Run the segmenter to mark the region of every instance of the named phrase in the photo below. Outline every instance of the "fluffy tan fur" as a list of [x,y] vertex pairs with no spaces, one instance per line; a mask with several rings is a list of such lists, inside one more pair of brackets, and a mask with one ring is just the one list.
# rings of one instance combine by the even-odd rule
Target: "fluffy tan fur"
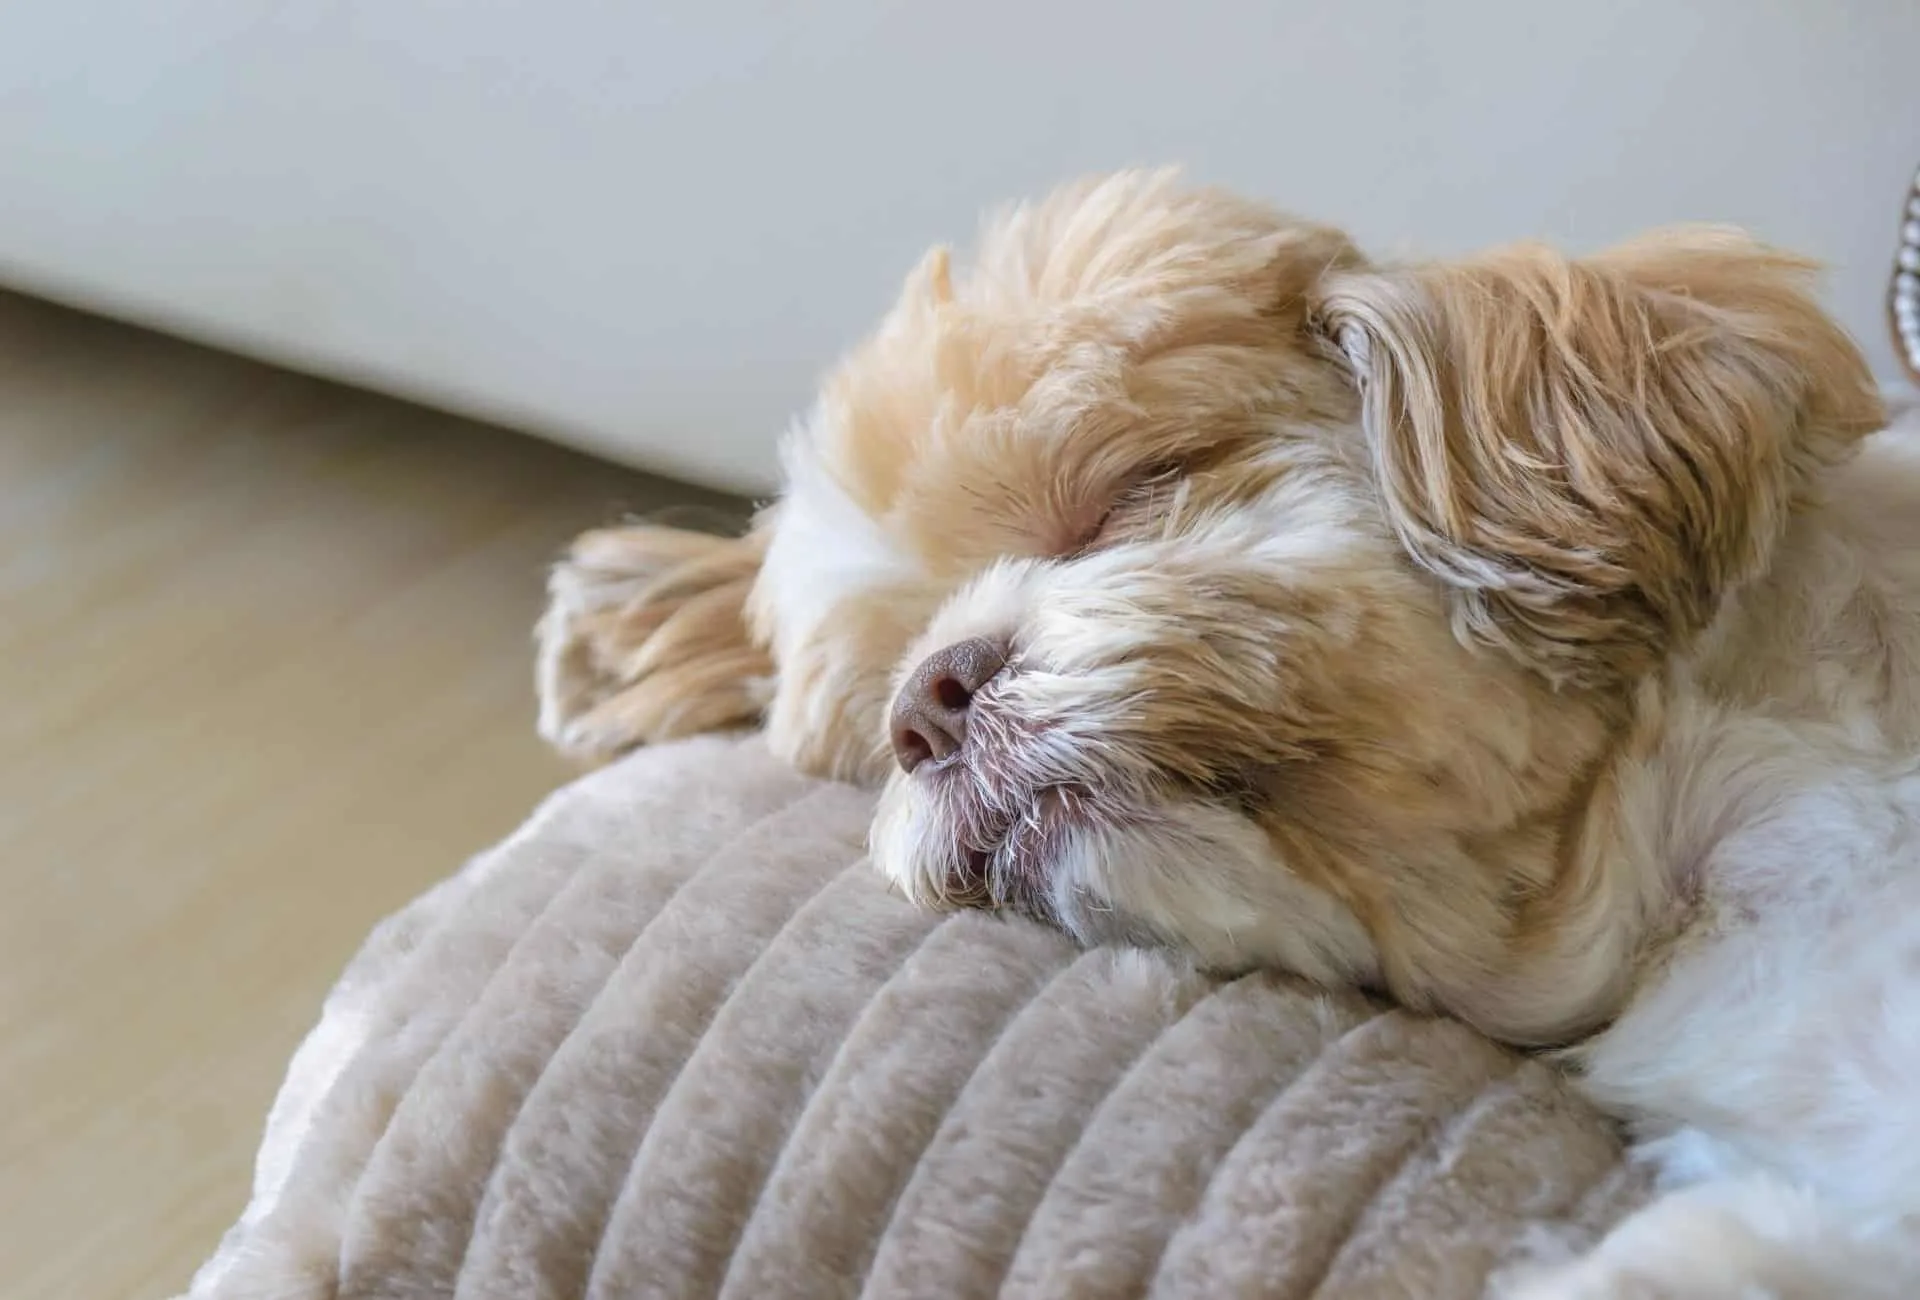
[[1812,265],[1762,247],[1732,230],[1684,229],[1659,233],[1577,262],[1538,247],[1511,248],[1468,261],[1341,279],[1327,285],[1322,310],[1353,361],[1365,392],[1383,502],[1407,551],[1461,593],[1459,625],[1469,638],[1511,648],[1557,681],[1613,688],[1644,676],[1713,618],[1729,590],[1765,571],[1790,509],[1855,442],[1885,422],[1855,347],[1806,294]]
[[[930,253],[876,333],[843,361],[784,447],[787,490],[742,544],[723,590],[747,612],[705,647],[685,716],[739,719],[770,654],[774,674],[765,719],[775,749],[808,769],[885,786],[871,836],[875,862],[912,900],[1007,907],[1037,915],[1083,940],[1176,945],[1219,967],[1267,965],[1381,990],[1523,1044],[1584,1043],[1596,1096],[1670,1134],[1714,1109],[1646,1063],[1710,1042],[1735,1055],[1752,1036],[1657,1010],[1734,926],[1792,948],[1799,870],[1899,893],[1871,846],[1920,836],[1920,795],[1897,783],[1920,728],[1920,540],[1900,524],[1920,498],[1920,463],[1884,439],[1869,471],[1849,464],[1885,416],[1860,354],[1810,297],[1807,265],[1729,230],[1676,229],[1578,260],[1528,245],[1440,264],[1374,268],[1339,233],[1158,173],[1127,173],[1072,187],[991,221],[969,266]],[[965,744],[948,760],[890,772],[886,711],[916,664],[973,637],[1005,648],[1007,666],[970,698]],[[618,719],[623,694],[661,698],[648,674],[685,656],[641,651],[659,614],[644,600],[608,620],[549,620],[546,660],[588,666],[574,693]],[[1798,1062],[1786,1046],[1743,1065],[1748,1115],[1766,1113]],[[1830,1135],[1767,1167],[1873,1164],[1874,1148]],[[563,731],[582,713],[550,688],[549,714]],[[1798,809],[1786,837],[1763,830],[1778,807]],[[596,732],[602,747],[652,738],[616,727]],[[596,584],[577,561],[556,588]]]
[[636,746],[753,724],[764,708],[774,670],[765,653],[748,638],[742,610],[762,562],[757,538],[727,538],[663,526],[630,525],[582,535],[551,577],[548,607],[538,630],[537,680],[541,734],[573,758],[594,764]]
[[[982,632],[1020,644],[1023,656],[977,712],[1012,719],[995,765],[1008,786],[944,798],[896,775],[876,841],[913,897],[946,898],[970,835],[1002,833],[1042,787],[1093,790],[1122,815],[1093,817],[1117,864],[1177,844],[1243,863],[1246,880],[1200,881],[1201,867],[1152,862],[1095,890],[1110,915],[1228,963],[1297,958],[1302,888],[1338,920],[1307,936],[1310,973],[1378,982],[1414,1006],[1445,1006],[1511,1039],[1558,1040],[1614,1011],[1647,884],[1606,879],[1612,845],[1588,845],[1615,795],[1606,760],[1636,742],[1632,688],[1702,629],[1727,590],[1763,570],[1795,496],[1880,417],[1857,354],[1804,293],[1805,265],[1724,231],[1675,231],[1582,262],[1526,247],[1458,263],[1373,270],[1340,234],[1217,192],[1185,190],[1164,172],[1089,181],[995,219],[958,277],[944,248],[928,254],[877,331],[836,369],[787,448],[789,490],[741,544],[635,529],[591,536],[557,578],[544,661],[579,665],[575,704],[548,673],[549,733],[598,752],[752,715],[766,671],[759,645],[779,664],[765,715],[774,746],[806,769],[873,783],[888,777],[885,716],[897,679],[940,643]],[[1088,934],[1110,928],[1064,899],[1026,901]],[[612,573],[665,575],[574,614]],[[748,596],[747,571],[765,553],[768,571]]]

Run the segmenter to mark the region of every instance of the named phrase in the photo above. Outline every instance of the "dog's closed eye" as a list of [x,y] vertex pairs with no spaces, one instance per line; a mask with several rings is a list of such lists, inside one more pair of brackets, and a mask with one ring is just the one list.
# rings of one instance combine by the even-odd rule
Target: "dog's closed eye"
[[1189,470],[1183,462],[1167,460],[1151,463],[1129,478],[1091,527],[1085,530],[1065,552],[1065,558],[1072,558],[1089,553],[1139,527],[1153,517]]

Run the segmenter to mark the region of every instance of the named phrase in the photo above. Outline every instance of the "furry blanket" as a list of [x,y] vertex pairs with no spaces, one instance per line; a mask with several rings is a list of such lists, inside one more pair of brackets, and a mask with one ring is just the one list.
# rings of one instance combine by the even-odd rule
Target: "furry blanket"
[[711,739],[645,752],[558,793],[521,831],[380,927],[343,977],[291,1069],[268,1123],[251,1204],[192,1286],[194,1300],[768,1296],[1474,1296],[1519,1251],[1584,1244],[1644,1195],[1610,1130],[1540,1065],[1522,1061],[1454,1023],[1416,1018],[1267,976],[1207,979],[1158,954],[1076,951],[1051,931],[982,914],[926,916],[891,896],[861,861],[868,796],[792,776],[752,741]]

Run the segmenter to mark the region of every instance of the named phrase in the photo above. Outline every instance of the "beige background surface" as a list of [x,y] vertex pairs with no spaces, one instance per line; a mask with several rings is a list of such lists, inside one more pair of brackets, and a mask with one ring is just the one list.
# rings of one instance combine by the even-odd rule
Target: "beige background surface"
[[113,1300],[172,1295],[240,1207],[259,1126],[286,1059],[336,972],[372,922],[512,825],[567,773],[532,738],[529,635],[545,562],[575,530],[690,494],[517,436],[272,370],[0,294],[0,1294],[7,1300]]

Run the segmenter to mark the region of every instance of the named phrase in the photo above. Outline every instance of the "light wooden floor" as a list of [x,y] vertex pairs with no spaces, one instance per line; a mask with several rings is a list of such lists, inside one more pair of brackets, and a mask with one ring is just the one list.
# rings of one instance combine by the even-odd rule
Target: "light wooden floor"
[[304,379],[8,295],[0,295],[0,1295],[7,1300],[110,1300],[172,1296],[241,1205],[257,1132],[282,1068],[330,981],[371,923],[505,830],[566,773],[532,738],[529,635],[546,560],[577,529],[695,495],[499,431]]

